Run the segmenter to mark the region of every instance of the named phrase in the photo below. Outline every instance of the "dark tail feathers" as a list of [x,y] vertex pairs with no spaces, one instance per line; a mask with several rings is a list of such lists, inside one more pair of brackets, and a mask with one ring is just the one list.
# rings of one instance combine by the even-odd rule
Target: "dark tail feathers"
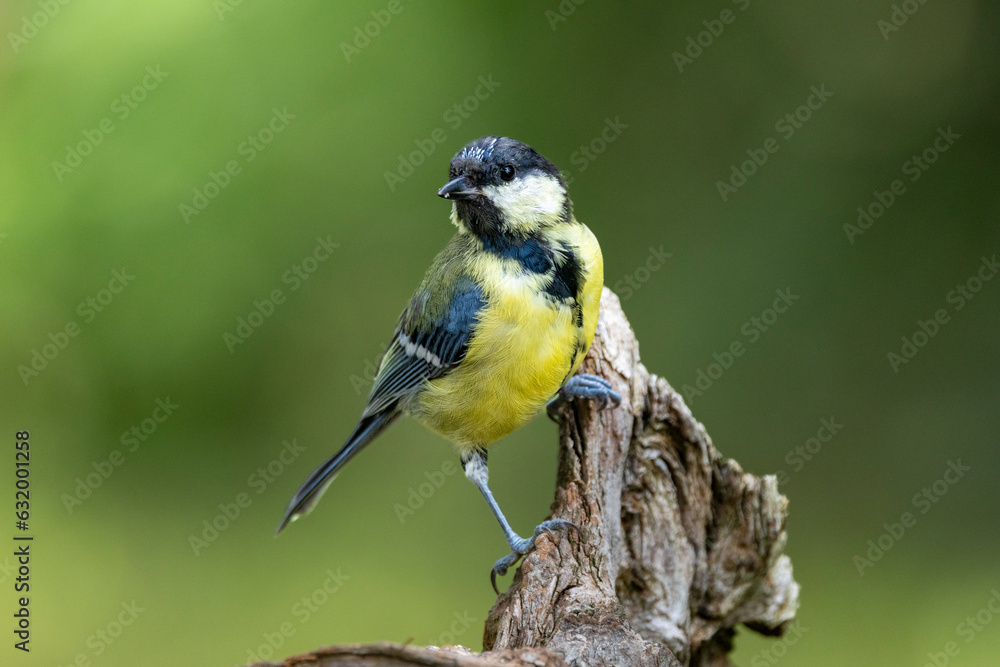
[[313,472],[291,500],[275,533],[277,535],[291,522],[309,512],[319,500],[340,469],[398,417],[396,406],[392,405],[377,414],[363,418],[343,447],[333,456]]

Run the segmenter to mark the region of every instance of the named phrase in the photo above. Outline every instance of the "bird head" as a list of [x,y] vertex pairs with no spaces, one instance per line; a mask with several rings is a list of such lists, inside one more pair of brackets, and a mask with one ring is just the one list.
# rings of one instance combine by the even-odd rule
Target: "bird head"
[[571,205],[564,181],[556,167],[528,145],[506,137],[487,136],[471,142],[458,152],[450,163],[449,182],[438,191],[438,195],[453,202],[453,221],[462,230],[469,231],[486,243],[527,237],[542,228],[570,219]]

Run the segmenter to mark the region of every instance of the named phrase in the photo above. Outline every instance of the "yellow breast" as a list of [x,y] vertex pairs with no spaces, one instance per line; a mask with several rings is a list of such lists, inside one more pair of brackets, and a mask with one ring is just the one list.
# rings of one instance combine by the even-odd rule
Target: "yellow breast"
[[486,306],[481,313],[465,359],[453,372],[429,383],[411,408],[412,415],[428,427],[453,441],[463,450],[487,446],[531,420],[580,365],[592,341],[596,327],[603,276],[603,265],[599,246],[593,234],[582,223],[562,226],[546,235],[548,241],[569,245],[579,261],[581,282],[577,296],[582,316],[582,326],[572,303],[555,301],[543,291],[544,275],[521,272],[508,261],[487,255],[476,258],[473,272],[486,295]]

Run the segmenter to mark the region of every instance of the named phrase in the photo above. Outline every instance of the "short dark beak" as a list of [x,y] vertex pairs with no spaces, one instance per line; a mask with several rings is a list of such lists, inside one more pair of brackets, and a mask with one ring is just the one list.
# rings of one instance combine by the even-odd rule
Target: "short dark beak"
[[477,195],[481,194],[479,190],[473,189],[464,176],[459,176],[449,182],[438,191],[438,196],[447,199],[471,199]]

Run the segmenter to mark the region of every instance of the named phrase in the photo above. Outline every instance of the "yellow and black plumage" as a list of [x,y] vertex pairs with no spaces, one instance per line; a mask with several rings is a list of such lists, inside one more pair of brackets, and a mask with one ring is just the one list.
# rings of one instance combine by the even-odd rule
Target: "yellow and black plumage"
[[[341,450],[313,473],[291,501],[278,529],[310,510],[340,468],[400,415],[407,414],[457,445],[467,477],[478,486],[500,522],[513,552],[494,565],[493,580],[533,547],[534,537],[522,539],[512,531],[489,490],[485,449],[530,420],[552,399],[592,398],[603,407],[621,400],[606,381],[591,375],[575,375],[594,337],[603,282],[603,264],[599,243],[588,228],[574,218],[565,183],[555,166],[527,145],[505,137],[485,137],[469,143],[451,161],[449,182],[437,194],[454,202],[451,217],[458,231],[435,259],[399,321],[393,337],[381,361],[369,399],[358,426]],[[534,533],[568,524],[563,520],[544,522]]]

